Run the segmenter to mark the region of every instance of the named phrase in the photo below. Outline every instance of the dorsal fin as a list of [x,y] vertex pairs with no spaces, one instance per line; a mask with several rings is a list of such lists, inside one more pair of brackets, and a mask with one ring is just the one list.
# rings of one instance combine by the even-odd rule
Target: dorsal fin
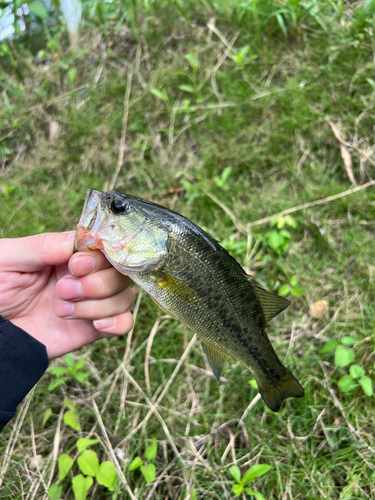
[[218,384],[220,383],[220,378],[222,370],[229,356],[226,354],[220,351],[207,342],[202,341],[201,343],[203,350],[206,355],[209,364]]
[[290,301],[276,294],[267,291],[262,288],[258,285],[252,281],[250,281],[257,296],[260,302],[265,318],[266,324],[277,315],[285,309],[290,305]]

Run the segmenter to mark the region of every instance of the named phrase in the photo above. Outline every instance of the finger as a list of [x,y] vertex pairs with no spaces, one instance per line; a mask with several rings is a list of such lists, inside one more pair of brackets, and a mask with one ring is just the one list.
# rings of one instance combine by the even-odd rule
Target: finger
[[134,320],[133,316],[128,310],[127,312],[114,316],[97,320],[93,322],[94,327],[102,333],[102,337],[114,336],[123,335],[129,332],[133,328]]
[[134,293],[131,288],[127,288],[111,297],[99,300],[89,300],[74,302],[70,302],[62,300],[57,300],[55,303],[55,312],[57,316],[69,319],[85,319],[94,320],[117,315],[126,312],[131,306],[134,300]]
[[45,267],[53,265],[59,265],[67,263],[73,252],[73,244],[75,233],[74,231],[59,233],[46,233],[20,238],[2,239],[0,243],[0,264],[1,268],[8,271],[12,270],[22,272],[32,272],[44,269]]
[[72,275],[76,277],[80,277],[88,275],[104,269],[110,268],[111,264],[100,250],[93,251],[89,251],[79,252],[72,256],[69,262],[69,270]]
[[116,294],[130,285],[132,282],[130,278],[120,273],[112,267],[108,268],[78,279],[70,275],[64,276],[57,284],[56,291],[58,296],[64,300],[70,300],[101,299],[110,297]]

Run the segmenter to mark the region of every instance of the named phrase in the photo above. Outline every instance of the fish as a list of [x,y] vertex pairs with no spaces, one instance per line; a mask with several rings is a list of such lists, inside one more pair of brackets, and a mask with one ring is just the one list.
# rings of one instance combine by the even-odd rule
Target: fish
[[225,363],[230,356],[242,363],[250,372],[257,382],[258,389],[266,405],[274,412],[278,412],[283,401],[288,397],[302,398],[305,390],[279,359],[264,329],[269,321],[289,306],[288,300],[262,288],[218,242],[192,221],[166,207],[141,199],[114,191],[103,192],[92,189],[88,189],[82,213],[76,230],[74,251],[100,249],[115,269],[128,276],[152,297],[161,309],[193,330],[200,340],[209,364],[218,383]]

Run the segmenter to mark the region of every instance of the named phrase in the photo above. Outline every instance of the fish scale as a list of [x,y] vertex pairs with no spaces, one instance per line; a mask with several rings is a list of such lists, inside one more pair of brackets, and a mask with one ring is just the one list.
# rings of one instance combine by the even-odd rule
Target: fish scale
[[304,391],[300,384],[279,360],[265,331],[266,323],[289,305],[289,301],[259,287],[230,254],[216,241],[190,220],[164,207],[112,191],[105,193],[89,189],[80,221],[77,227],[76,250],[102,248],[109,261],[122,273],[127,274],[157,302],[161,308],[193,330],[201,340],[203,349],[216,378],[219,382],[222,369],[229,355],[236,358],[249,369],[256,380],[263,399],[270,409],[278,411],[283,400],[289,397],[303,397]]

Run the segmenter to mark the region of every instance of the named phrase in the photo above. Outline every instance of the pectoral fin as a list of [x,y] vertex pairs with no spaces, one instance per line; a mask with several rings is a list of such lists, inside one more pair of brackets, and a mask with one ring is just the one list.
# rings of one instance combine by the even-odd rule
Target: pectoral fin
[[229,356],[227,354],[223,353],[214,347],[210,344],[206,342],[202,341],[201,343],[203,350],[207,357],[208,362],[216,379],[218,384],[220,383],[220,378],[222,370]]
[[254,290],[260,302],[265,318],[266,324],[277,315],[285,309],[290,305],[290,301],[280,296],[273,293],[269,292],[258,286],[258,285],[251,281]]

